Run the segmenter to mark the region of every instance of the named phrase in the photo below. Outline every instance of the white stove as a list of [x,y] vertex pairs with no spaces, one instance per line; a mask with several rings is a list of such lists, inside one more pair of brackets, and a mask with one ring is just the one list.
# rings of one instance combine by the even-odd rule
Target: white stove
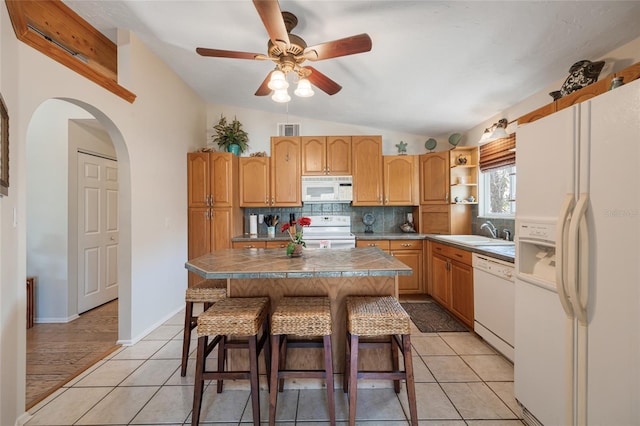
[[303,237],[307,248],[340,249],[339,248],[355,248],[355,237],[351,232],[351,220],[350,216],[332,215],[326,215],[322,216],[308,216],[312,223],[303,230]]

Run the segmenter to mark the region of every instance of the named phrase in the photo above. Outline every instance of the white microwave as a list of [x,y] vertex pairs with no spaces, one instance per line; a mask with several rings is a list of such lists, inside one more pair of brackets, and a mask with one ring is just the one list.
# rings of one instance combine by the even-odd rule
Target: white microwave
[[349,203],[353,200],[352,181],[352,176],[302,176],[302,203]]

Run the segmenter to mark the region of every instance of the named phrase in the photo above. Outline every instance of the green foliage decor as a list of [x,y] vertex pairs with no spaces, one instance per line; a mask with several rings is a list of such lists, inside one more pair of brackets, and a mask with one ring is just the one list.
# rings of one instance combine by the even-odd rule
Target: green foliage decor
[[239,152],[242,153],[248,149],[248,133],[242,129],[242,123],[239,122],[235,116],[234,119],[231,123],[227,123],[227,119],[222,114],[221,117],[217,124],[213,126],[216,133],[212,138],[214,143],[217,143],[218,147],[225,151],[228,150],[229,145],[236,144],[239,146]]

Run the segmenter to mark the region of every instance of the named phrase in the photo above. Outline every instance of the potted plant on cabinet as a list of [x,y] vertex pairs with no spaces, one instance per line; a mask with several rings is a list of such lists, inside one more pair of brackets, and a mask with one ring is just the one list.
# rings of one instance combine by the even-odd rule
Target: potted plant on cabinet
[[242,123],[239,122],[235,116],[234,119],[231,123],[228,123],[226,118],[222,114],[220,119],[214,127],[215,134],[213,136],[213,142],[218,144],[218,147],[223,150],[239,155],[248,148],[248,133],[242,129]]

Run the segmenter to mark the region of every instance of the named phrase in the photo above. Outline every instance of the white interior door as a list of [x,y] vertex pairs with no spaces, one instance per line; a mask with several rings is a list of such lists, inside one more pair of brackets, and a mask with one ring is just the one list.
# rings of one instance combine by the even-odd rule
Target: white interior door
[[78,313],[84,312],[114,299],[118,297],[118,253],[119,235],[118,212],[118,170],[116,161],[78,152]]

